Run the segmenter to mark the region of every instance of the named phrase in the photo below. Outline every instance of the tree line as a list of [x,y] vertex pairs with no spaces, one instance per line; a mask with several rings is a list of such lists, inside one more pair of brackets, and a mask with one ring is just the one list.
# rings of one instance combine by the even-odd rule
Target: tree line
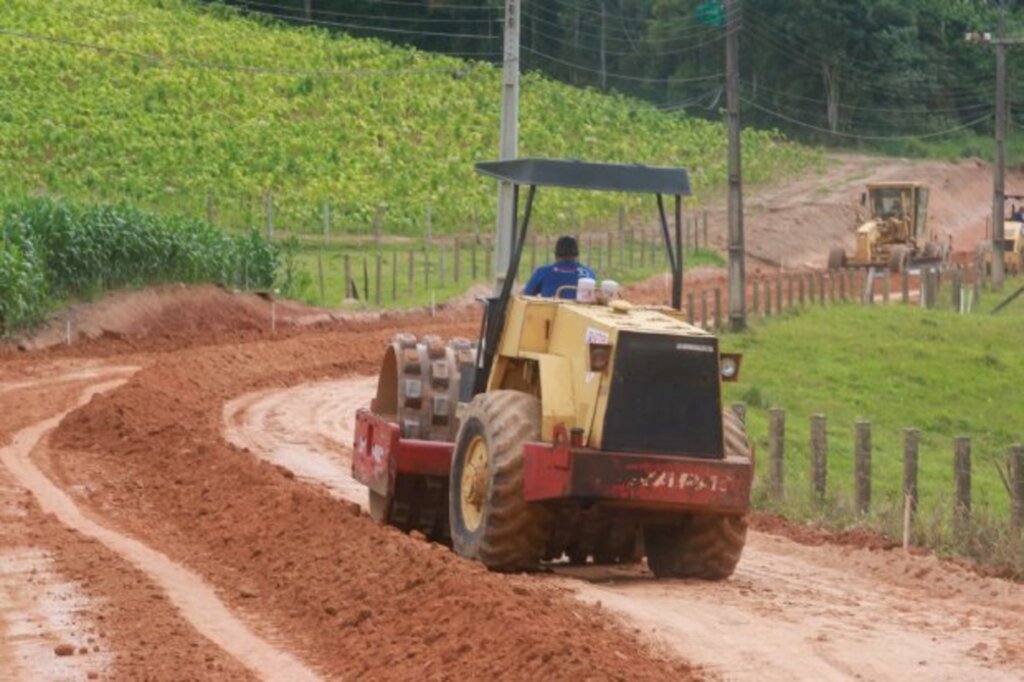
[[[966,42],[965,33],[977,31],[996,33],[999,0],[737,0],[741,47],[741,78],[745,122],[780,129],[800,139],[836,143],[937,136],[956,131],[987,133],[991,131],[994,93],[994,47]],[[522,66],[570,83],[639,97],[661,108],[717,119],[724,104],[724,40],[727,18],[722,0],[521,0]],[[492,62],[501,61],[504,0],[228,0],[230,4],[304,24]],[[1024,68],[1024,51],[1010,47],[1009,60],[1011,111]],[[1024,8],[1019,0],[1008,0],[1007,34],[1013,38],[1024,32]]]

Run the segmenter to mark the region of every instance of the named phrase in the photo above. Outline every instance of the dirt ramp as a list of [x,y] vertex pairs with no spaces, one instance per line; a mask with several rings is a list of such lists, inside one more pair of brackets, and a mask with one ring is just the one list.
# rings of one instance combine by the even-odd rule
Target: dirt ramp
[[191,339],[232,334],[241,335],[268,334],[277,324],[282,328],[328,323],[340,319],[339,315],[325,310],[312,308],[292,301],[276,300],[250,292],[241,292],[210,285],[189,286],[169,285],[136,290],[125,290],[108,293],[96,301],[76,304],[59,313],[43,328],[19,340],[17,345],[24,350],[35,350],[66,344],[69,335],[73,343],[99,339],[115,339],[138,342],[150,339],[187,343]]

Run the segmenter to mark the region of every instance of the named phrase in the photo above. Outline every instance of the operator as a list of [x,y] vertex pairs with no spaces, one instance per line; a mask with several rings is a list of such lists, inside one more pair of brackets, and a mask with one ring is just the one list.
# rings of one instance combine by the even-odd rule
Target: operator
[[[555,252],[556,262],[537,268],[524,288],[523,294],[533,296],[554,297],[560,287],[576,287],[578,280],[584,277],[595,278],[594,272],[587,267],[577,262],[579,252],[577,240],[570,236],[562,236],[556,241]],[[559,297],[565,299],[576,299],[576,288],[566,288],[561,291]]]

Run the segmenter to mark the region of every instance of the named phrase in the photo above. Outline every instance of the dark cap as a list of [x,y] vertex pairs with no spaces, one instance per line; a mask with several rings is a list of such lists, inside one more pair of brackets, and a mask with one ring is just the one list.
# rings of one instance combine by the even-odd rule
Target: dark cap
[[557,240],[555,248],[555,254],[556,258],[576,258],[579,254],[578,244],[576,239],[571,236],[562,236]]

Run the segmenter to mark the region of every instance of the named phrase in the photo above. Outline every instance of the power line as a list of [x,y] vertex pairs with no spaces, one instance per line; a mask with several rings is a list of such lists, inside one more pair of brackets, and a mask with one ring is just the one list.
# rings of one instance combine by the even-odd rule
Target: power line
[[[341,12],[331,10],[311,9],[310,14],[315,15],[358,19],[383,20],[401,22],[450,23],[501,24],[501,18],[497,16],[485,19],[481,18],[421,17],[365,14]],[[251,6],[293,13],[300,15],[305,14],[305,10],[299,7],[247,0],[241,0],[236,6],[246,8]]]
[[453,38],[467,38],[481,40],[499,40],[501,36],[471,33],[462,33],[439,31],[430,31],[385,27],[367,25],[348,22],[341,22],[313,19],[300,16],[284,17],[268,12],[241,6],[247,13],[280,21],[286,20],[316,26],[347,29],[361,31],[373,31],[393,34]]
[[[655,83],[688,83],[721,78],[723,74],[719,73],[687,78],[655,78],[632,76],[608,71],[606,77],[634,82]],[[562,59],[531,48],[524,45],[521,50],[556,63],[586,72],[597,74],[602,74],[600,70]]]
[[[868,105],[861,106],[841,103],[837,106],[841,109],[893,113],[901,113],[911,115],[921,115],[941,113],[956,113],[966,110],[992,106],[987,102],[982,102],[950,108],[935,108],[909,109],[905,107],[897,108],[880,107]],[[754,92],[762,90],[792,99],[796,99],[822,105],[827,105],[826,101],[769,87],[762,84],[755,84],[749,81],[742,81],[742,84]]]
[[945,136],[974,126],[990,118],[992,114],[988,113],[969,122],[940,131],[918,134],[884,136],[852,133],[841,131],[832,131],[826,128],[802,121],[765,107],[752,100],[741,98],[744,103],[762,112],[801,127],[834,136],[851,139],[882,141],[888,141],[935,138]]
[[[603,52],[607,55],[616,56],[675,56],[696,50],[708,45],[721,42],[725,35],[720,33],[707,39],[686,45],[677,49],[667,50],[648,50],[638,49],[620,50],[604,48]],[[538,35],[551,41],[562,44],[566,42],[565,36],[559,36],[534,27],[530,29],[531,35]],[[576,46],[591,52],[600,52],[603,50],[598,45]],[[671,38],[671,42],[684,42],[689,39],[684,36]],[[702,35],[707,36],[706,30]],[[694,33],[692,37],[699,35]],[[529,18],[528,14],[523,16]]]
[[182,57],[175,55],[161,55],[141,52],[54,36],[46,36],[0,28],[0,35],[18,39],[57,44],[84,49],[88,49],[103,53],[120,55],[146,60],[163,67],[173,64],[192,68],[223,71],[232,71],[272,75],[334,77],[357,77],[386,76],[427,73],[456,73],[460,70],[455,65],[443,67],[410,67],[387,69],[321,70],[290,69],[205,61]]

